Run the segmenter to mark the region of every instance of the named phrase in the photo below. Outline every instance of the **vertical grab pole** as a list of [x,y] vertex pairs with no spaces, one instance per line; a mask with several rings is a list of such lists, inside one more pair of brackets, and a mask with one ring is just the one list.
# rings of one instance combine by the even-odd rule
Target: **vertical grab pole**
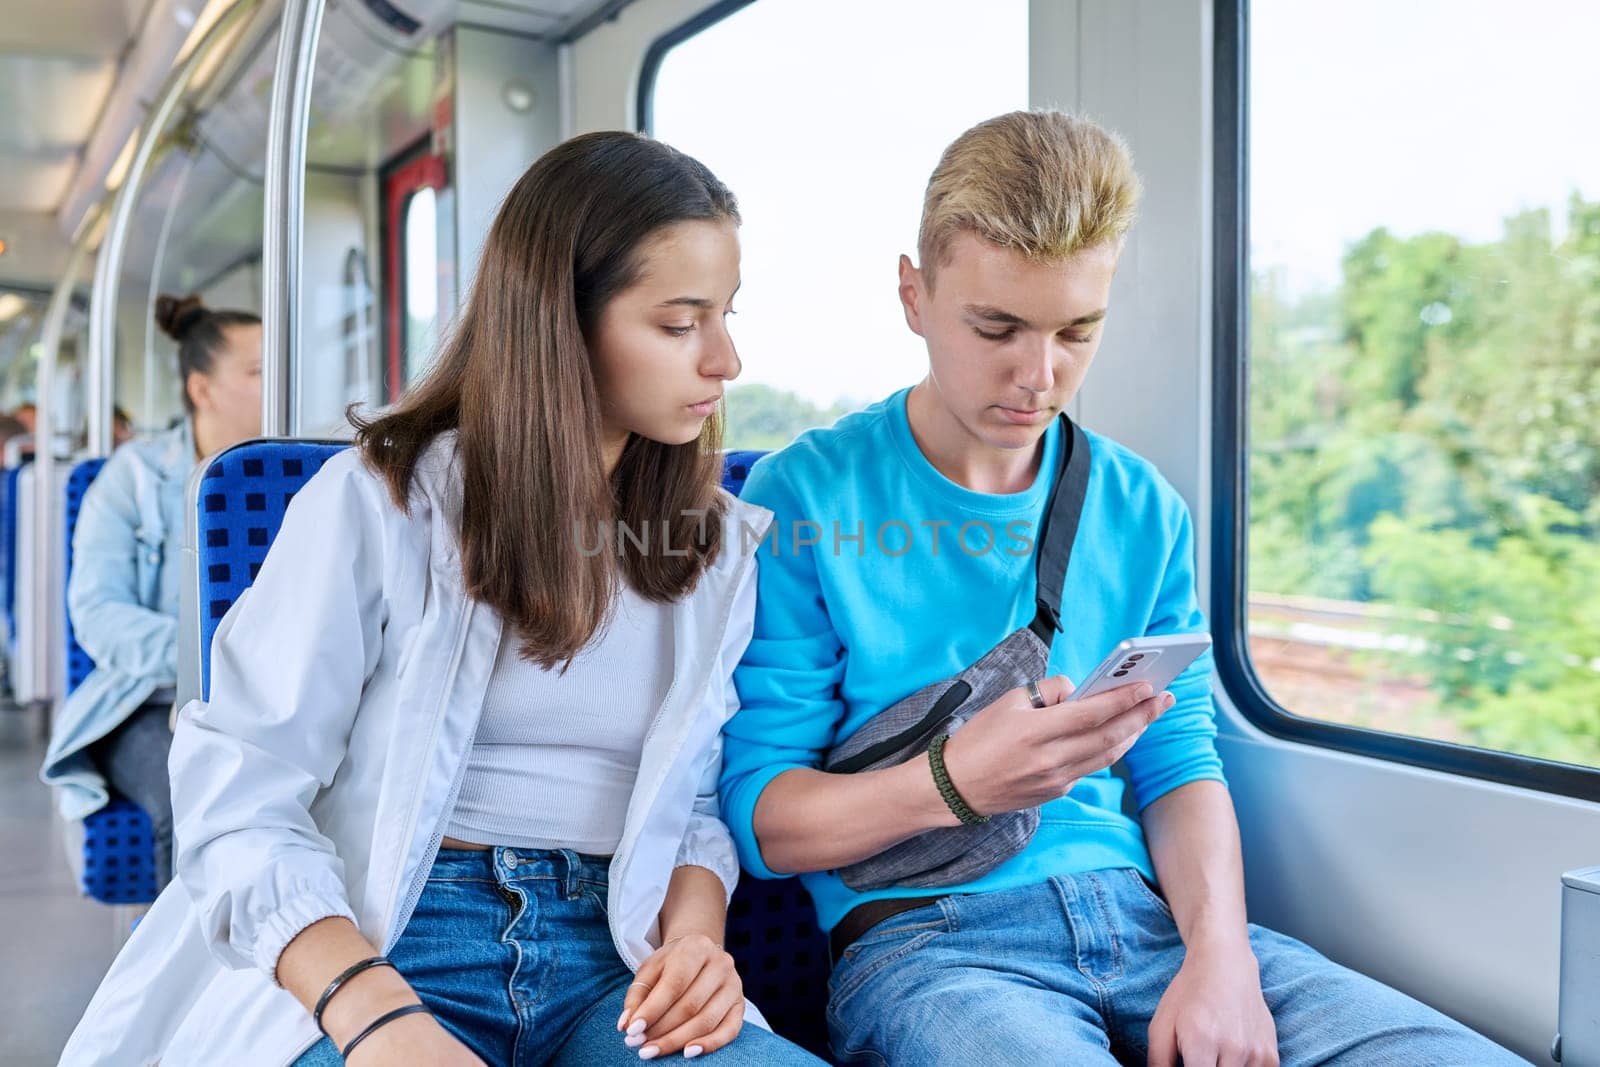
[[262,399],[262,432],[265,437],[298,434],[300,409],[294,395],[294,364],[299,348],[301,266],[307,138],[314,61],[325,4],[323,0],[285,0],[272,87],[265,180]]
[[86,219],[70,255],[66,270],[53,293],[44,322],[36,381],[34,451],[33,561],[31,586],[27,593],[32,599],[34,624],[44,628],[31,647],[36,691],[44,696],[48,727],[52,719],[56,684],[51,656],[53,645],[51,563],[56,545],[56,523],[53,437],[54,381],[66,315],[98,224],[99,211],[94,209]]

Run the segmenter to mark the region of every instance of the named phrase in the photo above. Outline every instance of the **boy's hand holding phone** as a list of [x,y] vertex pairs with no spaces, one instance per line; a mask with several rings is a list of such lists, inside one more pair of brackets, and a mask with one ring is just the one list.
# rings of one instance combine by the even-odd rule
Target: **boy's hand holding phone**
[[1147,726],[1175,703],[1171,693],[1156,692],[1146,683],[1127,685],[1072,701],[1073,684],[1064,676],[1050,676],[1038,682],[1046,707],[1034,708],[1023,686],[1010,691],[981,711],[952,735],[943,754],[952,782],[966,803],[980,814],[994,814],[1037,806],[1063,796],[1078,779],[1114,764],[1134,744]]

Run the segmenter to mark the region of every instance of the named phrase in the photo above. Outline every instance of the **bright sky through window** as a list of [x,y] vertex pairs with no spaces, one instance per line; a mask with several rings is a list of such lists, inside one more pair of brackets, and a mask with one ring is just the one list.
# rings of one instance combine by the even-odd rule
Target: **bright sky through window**
[[1600,99],[1600,65],[1593,59],[1600,36],[1600,5],[1590,0],[1529,0],[1510,9],[1500,0],[1356,0],[1257,0],[1250,6],[1250,143],[1252,268],[1283,268],[1291,290],[1322,289],[1336,282],[1343,250],[1378,225],[1404,236],[1437,229],[1476,242],[1499,238],[1503,218],[1526,208],[1549,207],[1558,234],[1564,224],[1567,198],[1575,190],[1599,196],[1600,148],[1593,108]]
[[746,368],[737,384],[768,383],[827,406],[844,396],[859,404],[918,380],[926,368],[925,347],[906,326],[897,296],[897,258],[914,252],[923,188],[946,143],[986,117],[1027,106],[1027,5],[1025,0],[759,0],[674,49],[664,60],[655,86],[654,135],[699,158],[735,191],[742,213],[743,283],[731,326]]
[[[943,146],[964,128],[995,114],[1027,105],[1027,4],[1021,0],[874,0],[759,0],[672,50],[661,66],[655,89],[654,135],[699,157],[733,188],[743,207],[744,285],[733,329],[746,365],[740,384],[769,383],[822,404],[875,399],[920,377],[926,363],[921,341],[907,330],[895,294],[896,256],[913,252],[923,185]],[[1567,196],[1600,169],[1600,139],[1591,135],[1600,71],[1591,54],[1600,34],[1600,5],[1587,0],[1530,0],[1510,19],[1501,0],[1355,0],[1334,6],[1317,0],[1256,0],[1251,9],[1253,267],[1281,269],[1294,290],[1334,284],[1343,248],[1380,224],[1404,235],[1437,228],[1474,240],[1494,239],[1506,214],[1547,205],[1560,225]]]

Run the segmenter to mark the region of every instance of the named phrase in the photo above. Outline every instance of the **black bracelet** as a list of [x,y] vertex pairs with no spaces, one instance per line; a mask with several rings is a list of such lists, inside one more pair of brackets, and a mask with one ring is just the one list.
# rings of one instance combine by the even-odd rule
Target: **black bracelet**
[[929,746],[928,752],[931,771],[939,792],[949,808],[964,825],[975,825],[990,822],[990,816],[979,814],[967,804],[957,791],[950,778],[943,759],[943,749],[949,738],[949,734],[941,734],[933,739]]
[[424,1004],[418,1003],[405,1006],[391,1011],[381,1016],[374,1021],[349,1042],[341,1052],[341,1057],[347,1060],[351,1053],[359,1043],[386,1024],[402,1017],[413,1014],[422,1013],[430,1013],[428,1008]]
[[323,1028],[322,1017],[326,1006],[336,992],[349,980],[358,974],[373,967],[386,966],[394,966],[385,956],[375,956],[360,961],[348,968],[332,980],[317,1001],[313,1011],[314,1020],[319,1030],[326,1035],[327,1031]]

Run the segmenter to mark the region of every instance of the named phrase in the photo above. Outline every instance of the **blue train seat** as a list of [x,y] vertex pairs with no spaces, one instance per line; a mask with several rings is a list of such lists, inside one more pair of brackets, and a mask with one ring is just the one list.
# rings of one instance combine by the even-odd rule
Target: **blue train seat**
[[764,451],[728,451],[724,456],[723,487],[736,496],[741,494],[750,469],[757,460],[768,453]]
[[[347,442],[251,441],[217,456],[204,473],[197,495],[201,692],[209,694],[209,650],[216,626],[258,571],[277,532],[290,499]],[[824,1015],[829,964],[826,942],[817,927],[812,903],[797,878],[766,881],[744,878],[730,907],[727,945],[738,964],[750,999],[761,1007],[776,1031],[822,1056],[828,1055]],[[725,459],[724,485],[734,494],[741,490],[751,465],[763,452],[730,452]]]
[[[157,895],[153,848],[154,842],[152,824],[144,810],[125,798],[114,794],[109,804],[85,818],[83,826],[83,868],[80,886],[85,895],[107,904],[136,904],[152,902]],[[104,464],[104,458],[94,458],[75,464],[65,483],[65,576],[69,582],[73,564],[73,538],[83,497]],[[94,671],[95,663],[78,642],[70,613],[64,610],[66,662],[65,694],[70,694]]]
[[17,531],[18,510],[16,497],[19,477],[26,461],[14,467],[6,468],[0,478],[0,597],[6,629],[7,661],[12,661],[16,654]]
[[350,445],[346,442],[299,440],[262,440],[246,442],[213,457],[201,479],[197,503],[196,547],[199,573],[200,691],[203,699],[209,696],[210,667],[209,654],[215,629],[238,596],[253,582],[282,523],[288,504],[296,492],[332,457]]

